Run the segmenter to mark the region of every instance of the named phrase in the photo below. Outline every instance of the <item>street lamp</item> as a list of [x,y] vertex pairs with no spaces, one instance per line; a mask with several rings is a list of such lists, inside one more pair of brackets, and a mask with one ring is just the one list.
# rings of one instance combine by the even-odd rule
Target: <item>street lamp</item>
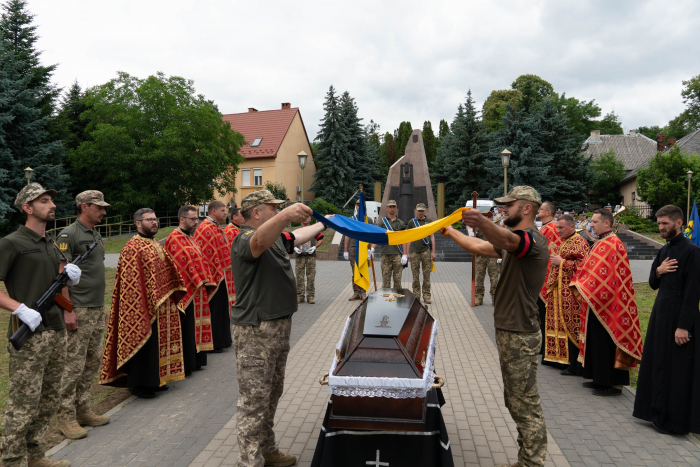
[[687,173],[688,183],[688,188],[687,203],[686,220],[688,220],[690,215],[690,209],[689,207],[690,203],[690,199],[691,179],[694,173],[690,170],[689,169]]
[[304,188],[304,170],[305,168],[308,155],[302,150],[301,152],[297,154],[297,155],[299,159],[299,163],[301,170],[301,199],[302,205],[304,202],[303,198]]
[[635,206],[636,194],[634,191],[631,193],[632,199],[632,204],[633,208]]
[[33,169],[30,168],[30,167],[26,167],[28,168],[24,169],[24,173],[27,180],[27,184],[29,185],[33,173]]
[[504,166],[504,196],[507,196],[508,191],[507,190],[507,169],[509,166],[512,153],[505,148],[500,154],[503,168]]

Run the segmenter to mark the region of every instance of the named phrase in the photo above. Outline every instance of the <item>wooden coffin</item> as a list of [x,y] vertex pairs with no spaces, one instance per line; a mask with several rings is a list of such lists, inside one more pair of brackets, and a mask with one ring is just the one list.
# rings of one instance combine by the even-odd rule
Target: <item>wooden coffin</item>
[[[370,294],[353,313],[338,355],[336,367],[332,374],[336,376],[352,376],[419,379],[423,376],[434,319],[408,289],[381,289]],[[424,431],[427,397],[398,398],[384,397],[342,396],[334,393],[329,423],[331,428],[404,431]]]

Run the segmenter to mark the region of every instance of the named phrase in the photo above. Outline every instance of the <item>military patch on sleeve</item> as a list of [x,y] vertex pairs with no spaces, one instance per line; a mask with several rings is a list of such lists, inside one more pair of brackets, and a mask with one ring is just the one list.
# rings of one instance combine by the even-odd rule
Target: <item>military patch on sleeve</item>
[[243,234],[246,235],[250,235],[254,233],[256,231],[250,230],[248,231],[247,231]]
[[68,244],[64,242],[61,242],[59,245],[59,249],[62,251],[67,251],[68,247]]
[[66,237],[66,238],[68,237],[68,233],[62,233],[58,236],[61,237]]

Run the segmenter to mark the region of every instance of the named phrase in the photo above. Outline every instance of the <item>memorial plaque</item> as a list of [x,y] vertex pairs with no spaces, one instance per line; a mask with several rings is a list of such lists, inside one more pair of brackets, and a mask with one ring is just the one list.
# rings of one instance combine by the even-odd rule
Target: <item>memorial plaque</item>
[[363,330],[365,336],[379,335],[377,336],[398,336],[407,316],[414,297],[408,297],[404,294],[389,292],[379,294],[375,293],[369,295],[367,298],[365,320]]

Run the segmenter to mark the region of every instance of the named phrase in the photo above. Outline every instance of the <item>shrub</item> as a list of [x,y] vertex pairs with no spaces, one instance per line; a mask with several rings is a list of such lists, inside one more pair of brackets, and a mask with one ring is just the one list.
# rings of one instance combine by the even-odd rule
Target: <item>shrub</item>
[[333,204],[326,201],[322,198],[319,197],[314,200],[315,201],[308,206],[313,209],[319,213],[323,215],[334,214],[340,214],[341,211]]
[[623,215],[618,217],[619,222],[625,224],[629,226],[630,230],[637,232],[642,232],[646,233],[653,232],[658,232],[658,228],[657,224],[653,221],[639,217],[631,215]]

